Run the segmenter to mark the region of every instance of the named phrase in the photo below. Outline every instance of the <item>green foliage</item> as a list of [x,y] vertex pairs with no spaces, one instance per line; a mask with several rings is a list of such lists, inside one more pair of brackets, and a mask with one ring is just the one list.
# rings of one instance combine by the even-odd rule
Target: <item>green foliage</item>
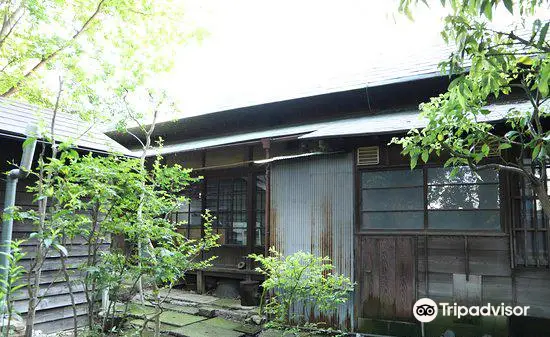
[[20,245],[25,241],[21,240],[11,241],[10,248],[10,253],[3,252],[0,254],[6,254],[8,262],[7,273],[7,280],[0,280],[0,303],[4,306],[3,310],[2,320],[4,320],[0,328],[0,333],[3,336],[10,336],[13,332],[11,328],[12,319],[16,316],[19,318],[18,313],[14,311],[13,301],[13,295],[26,285],[20,281],[23,277],[25,273],[25,269],[19,263],[25,255],[21,250]]
[[7,0],[0,3],[0,95],[17,97],[35,104],[53,107],[56,92],[52,91],[59,76],[64,78],[66,97],[62,104],[66,109],[88,115],[104,110],[113,95],[120,94],[124,87],[131,90],[141,85],[154,74],[166,71],[172,67],[174,59],[167,55],[175,55],[175,49],[196,32],[184,31],[185,18],[181,1],[172,0]]
[[[445,27],[441,34],[445,41],[456,45],[456,52],[451,55],[450,59],[441,63],[441,70],[453,78],[446,92],[420,105],[422,115],[427,121],[427,126],[421,130],[412,130],[403,138],[394,138],[392,142],[403,146],[403,153],[410,156],[412,169],[421,160],[426,163],[431,156],[448,156],[445,166],[468,166],[475,170],[491,168],[510,171],[526,177],[532,184],[540,198],[546,213],[550,215],[550,201],[543,190],[545,185],[540,175],[536,175],[531,166],[524,163],[524,157],[530,157],[535,167],[548,165],[550,133],[544,122],[550,112],[546,102],[549,97],[550,71],[548,22],[532,18],[538,10],[548,8],[548,1],[506,0],[452,0],[440,2],[451,11],[445,19]],[[487,104],[506,96],[510,96],[528,103],[506,112],[501,116],[505,123],[505,131],[498,130],[493,122],[489,124]],[[491,21],[499,6],[511,13],[518,13],[521,17],[517,24],[498,28]],[[410,14],[411,5],[416,4],[418,0],[400,0],[400,11]],[[489,157],[497,155],[498,162],[488,163]]]
[[261,265],[256,270],[267,277],[262,285],[264,294],[271,293],[272,295],[261,309],[268,315],[273,316],[273,325],[287,326],[304,321],[305,317],[298,317],[292,310],[297,306],[302,306],[311,310],[317,310],[321,313],[331,313],[348,300],[350,293],[354,290],[354,285],[348,277],[333,272],[333,267],[328,257],[318,257],[312,254],[300,251],[290,255],[284,256],[271,247],[270,251],[271,255],[266,257],[262,255],[251,254],[250,257]]
[[[118,314],[115,305],[116,301],[127,303],[136,292],[138,281],[142,279],[157,291],[164,287],[170,287],[177,281],[182,279],[188,271],[209,266],[212,259],[200,260],[201,253],[217,245],[218,236],[213,234],[211,228],[212,217],[208,213],[204,215],[205,236],[199,240],[190,240],[177,231],[183,222],[177,223],[171,220],[171,213],[178,210],[189,200],[184,195],[186,188],[200,179],[191,176],[191,170],[183,168],[179,165],[168,166],[161,163],[162,158],[157,157],[149,169],[143,167],[140,159],[115,156],[80,155],[76,151],[67,148],[59,153],[59,158],[51,158],[40,164],[40,170],[46,173],[44,178],[28,188],[35,196],[35,200],[49,200],[46,218],[42,220],[41,231],[33,234],[32,238],[37,239],[46,255],[48,251],[57,250],[64,256],[70,255],[64,246],[65,242],[77,238],[83,238],[88,246],[88,258],[79,268],[84,277],[79,280],[84,284],[91,322],[102,322],[99,326],[105,326],[108,319],[114,319]],[[127,245],[134,247],[129,255],[116,250],[105,251],[105,245],[112,236],[124,237]],[[108,291],[112,302],[101,320],[98,314],[97,305],[104,291]],[[41,218],[37,211],[15,212],[19,219],[24,218],[40,225]],[[141,250],[135,248],[141,246]]]

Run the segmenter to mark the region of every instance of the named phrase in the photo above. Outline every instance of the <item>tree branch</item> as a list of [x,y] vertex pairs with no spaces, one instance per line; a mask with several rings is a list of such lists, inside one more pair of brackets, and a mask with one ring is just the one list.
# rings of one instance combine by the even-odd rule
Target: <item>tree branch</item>
[[[21,3],[19,7],[14,12],[10,18],[7,17],[7,13],[6,13],[0,34],[0,48],[1,48],[9,36],[10,36],[14,29],[19,23],[25,14],[23,3]],[[20,11],[23,11],[16,21],[12,25],[12,20],[17,16]],[[9,30],[6,32],[8,28],[9,26]]]
[[35,73],[49,61],[56,57],[57,55],[70,45],[70,43],[76,40],[88,27],[97,16],[100,12],[101,8],[105,1],[106,0],[100,0],[95,10],[92,14],[84,23],[80,29],[71,37],[67,43],[60,47],[49,55],[42,57],[42,59],[26,73],[24,74],[22,79],[12,86],[10,88],[0,95],[0,97],[8,97],[14,94],[19,88],[23,81]]
[[[540,119],[539,112],[539,105],[535,99],[532,95],[531,92],[525,83],[524,84],[523,80],[521,84],[510,84],[511,87],[517,87],[522,89],[525,93],[534,109],[533,113],[530,120],[534,120],[537,130],[536,134],[540,135],[544,133],[544,132]],[[532,124],[530,121],[529,125],[533,132],[534,131],[534,127],[533,129]]]
[[512,31],[509,33],[504,32],[492,29],[486,28],[489,31],[493,32],[494,34],[498,34],[503,36],[507,36],[511,39],[517,41],[523,45],[538,49],[543,51],[546,53],[550,53],[550,48],[543,45],[538,45],[521,37],[517,35]]
[[525,45],[535,48],[545,51],[546,53],[550,53],[550,48],[547,47],[542,45],[538,45],[531,42],[517,35],[512,31],[507,35],[512,39],[518,41],[524,44]]
[[531,180],[532,175],[530,172],[518,166],[518,167],[511,165],[505,165],[493,163],[486,164],[482,165],[478,165],[474,163],[472,158],[469,156],[458,152],[453,149],[446,143],[442,143],[443,147],[449,151],[453,156],[465,159],[468,165],[471,169],[475,171],[487,169],[492,169],[505,170],[511,172],[517,173],[527,177]]

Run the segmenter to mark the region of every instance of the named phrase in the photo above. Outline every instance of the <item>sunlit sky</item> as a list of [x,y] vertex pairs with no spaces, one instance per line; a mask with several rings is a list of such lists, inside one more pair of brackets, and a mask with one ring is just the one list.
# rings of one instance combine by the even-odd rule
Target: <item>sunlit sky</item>
[[168,119],[189,116],[232,108],[318,94],[328,87],[338,88],[351,80],[361,79],[366,70],[378,64],[400,63],[410,55],[444,44],[440,36],[444,11],[438,7],[429,9],[421,4],[414,10],[414,22],[397,13],[397,2],[377,0],[344,0],[334,1],[312,0],[281,0],[275,1],[253,0],[188,0],[186,13],[193,23],[209,33],[202,42],[190,41],[180,49],[176,57],[176,65],[171,74],[157,78],[167,88],[179,107],[178,115],[161,118]]
[[178,52],[175,69],[161,80],[180,107],[179,116],[188,116],[236,107],[311,95],[319,92],[322,87],[334,86],[359,77],[370,67],[380,62],[387,62],[393,59],[397,62],[409,52],[421,47],[441,43],[439,33],[441,25],[440,10],[428,11],[419,6],[414,23],[396,13],[397,4],[393,1],[364,0],[360,1],[318,1],[207,0],[203,1],[188,1],[187,14],[197,26],[206,30],[208,34],[201,42],[190,41]]

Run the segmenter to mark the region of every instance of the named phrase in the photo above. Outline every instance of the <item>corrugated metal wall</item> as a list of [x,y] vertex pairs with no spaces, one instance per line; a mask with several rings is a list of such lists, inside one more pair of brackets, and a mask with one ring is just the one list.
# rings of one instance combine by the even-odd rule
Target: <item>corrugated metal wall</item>
[[[354,196],[353,159],[352,154],[338,154],[277,162],[272,164],[271,191],[271,244],[284,254],[290,254],[301,250],[332,258],[336,271],[353,279],[354,272],[353,215]],[[331,320],[341,328],[353,329],[353,295],[347,303],[340,308]]]

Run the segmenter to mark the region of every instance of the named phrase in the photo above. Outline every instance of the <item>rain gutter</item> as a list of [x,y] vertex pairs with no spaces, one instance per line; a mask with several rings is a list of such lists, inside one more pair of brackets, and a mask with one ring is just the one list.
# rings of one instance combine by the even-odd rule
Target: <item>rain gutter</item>
[[7,173],[4,204],[2,228],[0,240],[0,282],[5,282],[2,284],[6,284],[9,273],[10,263],[10,259],[8,258],[11,252],[12,235],[13,227],[13,219],[16,194],[18,180],[28,177],[30,170],[37,141],[33,136],[27,136],[26,140],[23,144],[23,152],[19,168],[13,169]]

